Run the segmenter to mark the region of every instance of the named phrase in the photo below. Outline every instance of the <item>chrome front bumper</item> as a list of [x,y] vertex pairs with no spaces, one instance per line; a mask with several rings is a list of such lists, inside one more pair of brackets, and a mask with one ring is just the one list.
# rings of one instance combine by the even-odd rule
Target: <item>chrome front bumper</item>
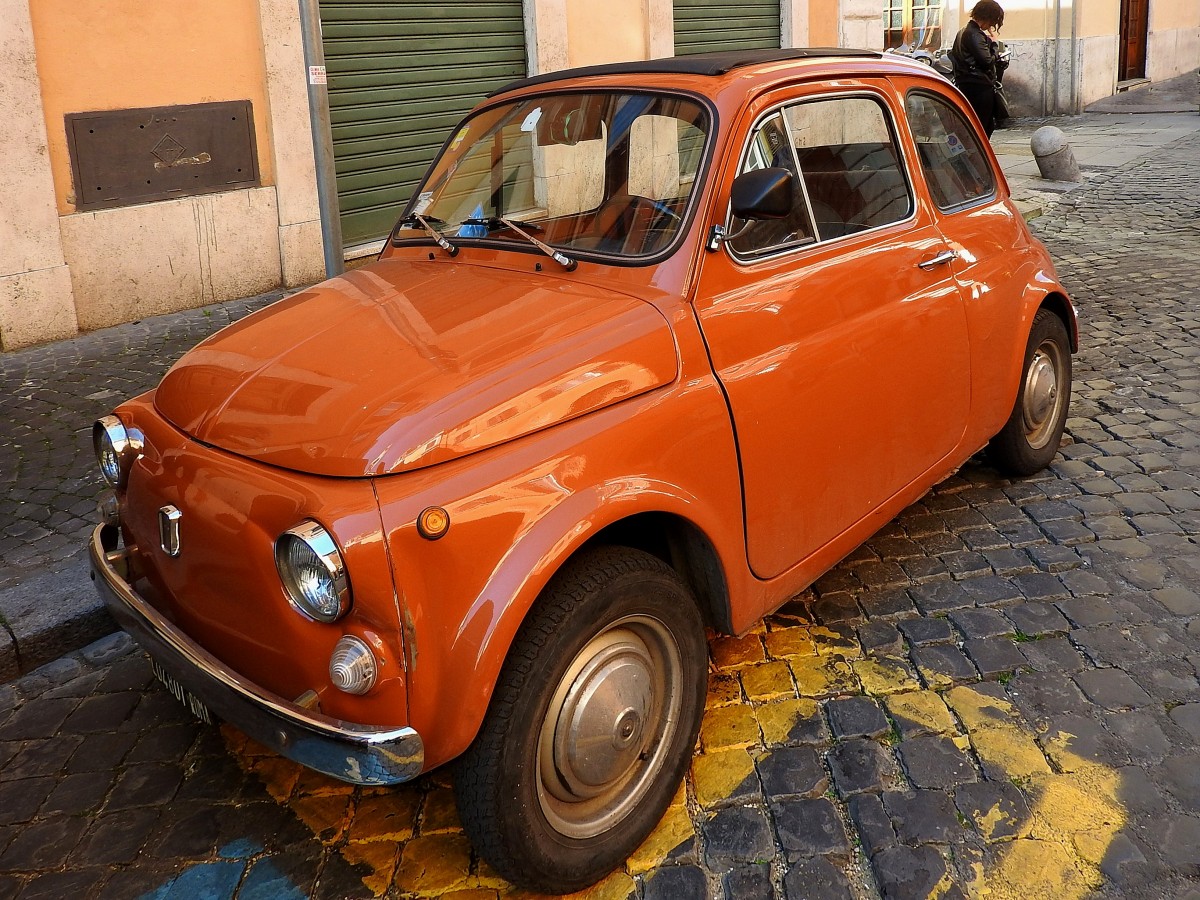
[[298,763],[347,782],[370,785],[393,784],[410,780],[421,773],[424,760],[422,738],[411,727],[379,728],[347,722],[318,714],[277,696],[244,679],[193,641],[134,591],[117,568],[123,564],[124,552],[106,552],[102,533],[113,525],[100,525],[94,530],[90,544],[92,577],[98,591],[118,625],[129,633],[150,655],[161,670],[220,719],[227,721],[255,740]]

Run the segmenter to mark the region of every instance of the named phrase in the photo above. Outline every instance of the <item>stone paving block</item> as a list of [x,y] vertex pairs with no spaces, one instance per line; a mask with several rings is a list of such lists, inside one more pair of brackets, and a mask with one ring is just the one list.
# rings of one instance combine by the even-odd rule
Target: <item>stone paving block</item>
[[962,784],[975,781],[978,777],[973,763],[951,738],[939,735],[915,737],[901,741],[895,748],[906,774],[915,787],[948,790]]
[[949,614],[949,618],[956,628],[968,639],[990,638],[1013,633],[1012,625],[1001,613],[993,609],[960,609]]
[[818,622],[823,624],[854,623],[861,621],[865,618],[864,613],[859,607],[855,594],[848,592],[841,592],[822,596],[813,605],[813,612]]
[[[989,573],[991,569],[986,557],[982,553],[968,550],[948,553],[941,553],[939,557],[954,579],[968,579]],[[963,604],[952,595],[948,594],[939,599],[944,603],[949,603],[955,605],[944,606],[943,609],[957,608]],[[1011,542],[1005,534],[1006,541]]]
[[707,710],[701,725],[700,741],[706,752],[732,748],[742,748],[757,745],[761,738],[753,709],[749,706],[736,705]]
[[1122,621],[1122,617],[1116,606],[1109,599],[1097,597],[1083,597],[1059,601],[1056,605],[1064,615],[1074,626],[1082,628]]
[[1035,637],[1068,632],[1070,628],[1070,624],[1057,607],[1048,603],[1030,602],[1016,604],[1005,609],[1004,614],[1013,625],[1009,632]]
[[956,636],[948,620],[940,618],[916,618],[904,620],[899,623],[899,628],[904,635],[914,646],[919,647],[933,644],[948,643],[955,640]]
[[771,658],[777,660],[795,656],[809,657],[816,653],[816,647],[807,627],[793,625],[789,627],[774,628],[765,635],[763,639],[768,653]]
[[870,792],[852,796],[847,803],[847,809],[864,851],[868,858],[881,850],[896,844],[897,837],[889,816],[879,796]]
[[814,797],[824,793],[829,785],[829,776],[816,750],[808,747],[781,747],[771,751],[758,759],[757,766],[764,791],[768,797],[779,797],[795,795]]
[[1008,692],[1016,707],[1033,720],[1048,721],[1062,715],[1078,714],[1085,715],[1094,710],[1091,702],[1079,689],[1072,679],[1056,673],[1033,671],[1021,671],[1008,683]]
[[1030,813],[1025,798],[1015,785],[1007,781],[980,781],[960,786],[954,793],[954,801],[958,810],[987,843],[1001,842],[1028,835],[1030,826]]
[[1096,665],[1107,666],[1133,666],[1144,659],[1147,652],[1146,647],[1134,638],[1129,628],[1116,625],[1107,625],[1075,629],[1071,634],[1073,641]]
[[957,647],[946,645],[934,645],[915,648],[912,652],[912,657],[922,678],[928,687],[938,689],[979,679],[979,674],[966,656]]
[[838,900],[852,895],[851,881],[843,870],[823,855],[811,858],[799,860],[792,865],[784,877],[784,895],[787,900]]
[[[774,900],[775,894],[771,878],[771,866],[766,863],[736,865],[721,879],[727,900]],[[696,897],[707,896],[698,893]]]
[[750,863],[773,858],[775,849],[772,833],[766,814],[757,807],[738,805],[723,808],[717,811],[701,825],[705,841],[705,858],[708,865],[720,871],[739,863]]
[[1092,701],[1112,710],[1141,707],[1149,703],[1152,698],[1135,682],[1125,673],[1117,669],[1099,669],[1082,672],[1074,676],[1074,681]]
[[950,580],[950,574],[942,562],[938,558],[918,557],[902,561],[902,565],[909,580],[913,584],[924,584],[936,581],[946,581]]
[[714,664],[720,669],[734,669],[744,666],[766,662],[766,656],[761,638],[757,633],[752,633],[739,637],[721,637],[710,644],[710,651]]
[[965,641],[963,647],[965,652],[984,679],[1002,679],[1020,668],[1027,665],[1027,661],[1016,644],[1009,637],[993,637],[984,639]]
[[[1010,578],[997,575],[987,575],[969,580],[961,584],[976,606],[1001,606],[1022,599],[1022,594]],[[1033,571],[1027,556],[1025,556],[1026,566],[1014,574]]]
[[761,790],[753,760],[745,749],[737,749],[693,757],[691,772],[697,800],[704,808],[723,803],[734,803],[758,795]]
[[762,732],[764,742],[769,746],[780,744],[822,744],[828,740],[829,734],[818,703],[810,699],[776,701],[756,707],[754,711]]
[[1038,742],[1059,772],[1079,772],[1097,764],[1110,768],[1118,768],[1129,765],[1129,755],[1121,740],[1105,729],[1103,722],[1086,715],[1073,714],[1057,716],[1046,722],[1045,730],[1038,735]]
[[[872,857],[872,867],[885,900],[923,900],[938,894],[948,874],[946,861],[938,849],[930,845],[915,847],[899,846],[886,849]],[[946,893],[942,892],[940,896],[947,897]]]
[[34,871],[51,866],[65,854],[69,854],[77,844],[88,823],[82,817],[54,815],[29,824],[23,827],[0,856],[0,871]]
[[916,614],[916,609],[908,592],[901,588],[892,588],[885,590],[868,592],[861,595],[859,601],[862,608],[870,619],[911,615]]
[[890,817],[900,842],[909,845],[956,842],[963,837],[963,828],[950,795],[940,790],[886,791],[882,796],[883,803]]
[[1088,663],[1066,637],[1053,637],[1018,643],[1018,649],[1033,670],[1066,673],[1072,673],[1082,671]]
[[808,659],[796,657],[789,661],[799,696],[803,698],[819,699],[836,696],[840,694],[857,692],[859,685],[849,662],[839,658],[820,657]]
[[938,693],[927,689],[890,695],[884,699],[888,712],[904,739],[923,734],[938,734],[949,733],[955,729],[955,720],[946,704]]
[[1016,575],[1012,579],[1021,596],[1027,600],[1053,600],[1066,597],[1068,592],[1059,578],[1052,574],[1043,572],[1039,573]]
[[974,605],[974,600],[966,591],[963,585],[955,581],[939,582],[941,581],[910,587],[909,592],[916,606],[923,614],[928,616],[952,610]]
[[706,896],[708,888],[704,871],[696,866],[666,866],[659,869],[645,880],[642,897],[646,900],[676,900],[680,898],[693,897],[698,898]]
[[842,858],[849,857],[850,843],[836,807],[830,799],[822,797],[814,798],[782,799],[771,803],[771,811],[775,824],[775,832],[784,850],[790,857],[801,856],[834,855]]
[[870,695],[880,696],[898,692],[919,689],[921,685],[912,666],[905,659],[881,656],[868,659],[854,660],[851,665],[865,692]]
[[1037,571],[1036,567],[1027,554],[1020,550],[1002,549],[984,551],[985,558],[998,577]]
[[839,739],[848,738],[878,738],[887,733],[891,726],[879,705],[865,696],[830,700],[826,706],[834,736]]
[[785,661],[774,661],[742,668],[739,673],[744,692],[751,701],[759,702],[791,696],[795,696],[795,688],[792,682],[790,669]]
[[866,791],[878,792],[894,785],[900,777],[899,769],[893,754],[877,741],[863,739],[851,739],[838,744],[830,752],[828,760],[836,788],[843,797]]
[[865,653],[869,655],[898,656],[903,652],[904,644],[903,637],[895,624],[883,621],[871,621],[858,627],[857,632],[859,643]]
[[1193,616],[1200,615],[1200,595],[1189,589],[1178,586],[1169,586],[1153,592],[1152,596],[1170,612],[1177,616]]

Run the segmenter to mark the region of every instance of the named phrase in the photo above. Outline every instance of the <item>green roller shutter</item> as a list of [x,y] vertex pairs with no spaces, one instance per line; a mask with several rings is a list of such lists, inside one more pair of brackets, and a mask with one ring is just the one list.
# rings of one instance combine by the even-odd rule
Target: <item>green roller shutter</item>
[[674,0],[674,38],[676,55],[745,49],[775,49],[781,47],[780,6],[779,0]]
[[527,73],[522,0],[479,0],[437,3],[408,0],[320,0],[323,43],[329,82],[330,111],[344,246],[348,247],[386,236],[431,160],[457,121],[487,93]]

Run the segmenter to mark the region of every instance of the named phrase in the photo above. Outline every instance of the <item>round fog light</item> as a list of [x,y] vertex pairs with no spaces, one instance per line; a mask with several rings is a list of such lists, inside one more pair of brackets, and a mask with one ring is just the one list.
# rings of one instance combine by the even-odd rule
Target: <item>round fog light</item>
[[359,695],[364,694],[372,688],[375,682],[378,668],[374,655],[366,643],[357,637],[347,635],[340,638],[335,647],[329,663],[330,680],[334,687],[344,692]]

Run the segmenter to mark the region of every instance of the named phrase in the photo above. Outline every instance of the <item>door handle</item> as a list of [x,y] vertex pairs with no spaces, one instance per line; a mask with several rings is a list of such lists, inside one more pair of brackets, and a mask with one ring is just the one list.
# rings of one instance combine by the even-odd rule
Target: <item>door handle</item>
[[927,271],[948,263],[957,258],[956,251],[947,249],[937,255],[927,260],[922,261],[917,264],[920,269]]

